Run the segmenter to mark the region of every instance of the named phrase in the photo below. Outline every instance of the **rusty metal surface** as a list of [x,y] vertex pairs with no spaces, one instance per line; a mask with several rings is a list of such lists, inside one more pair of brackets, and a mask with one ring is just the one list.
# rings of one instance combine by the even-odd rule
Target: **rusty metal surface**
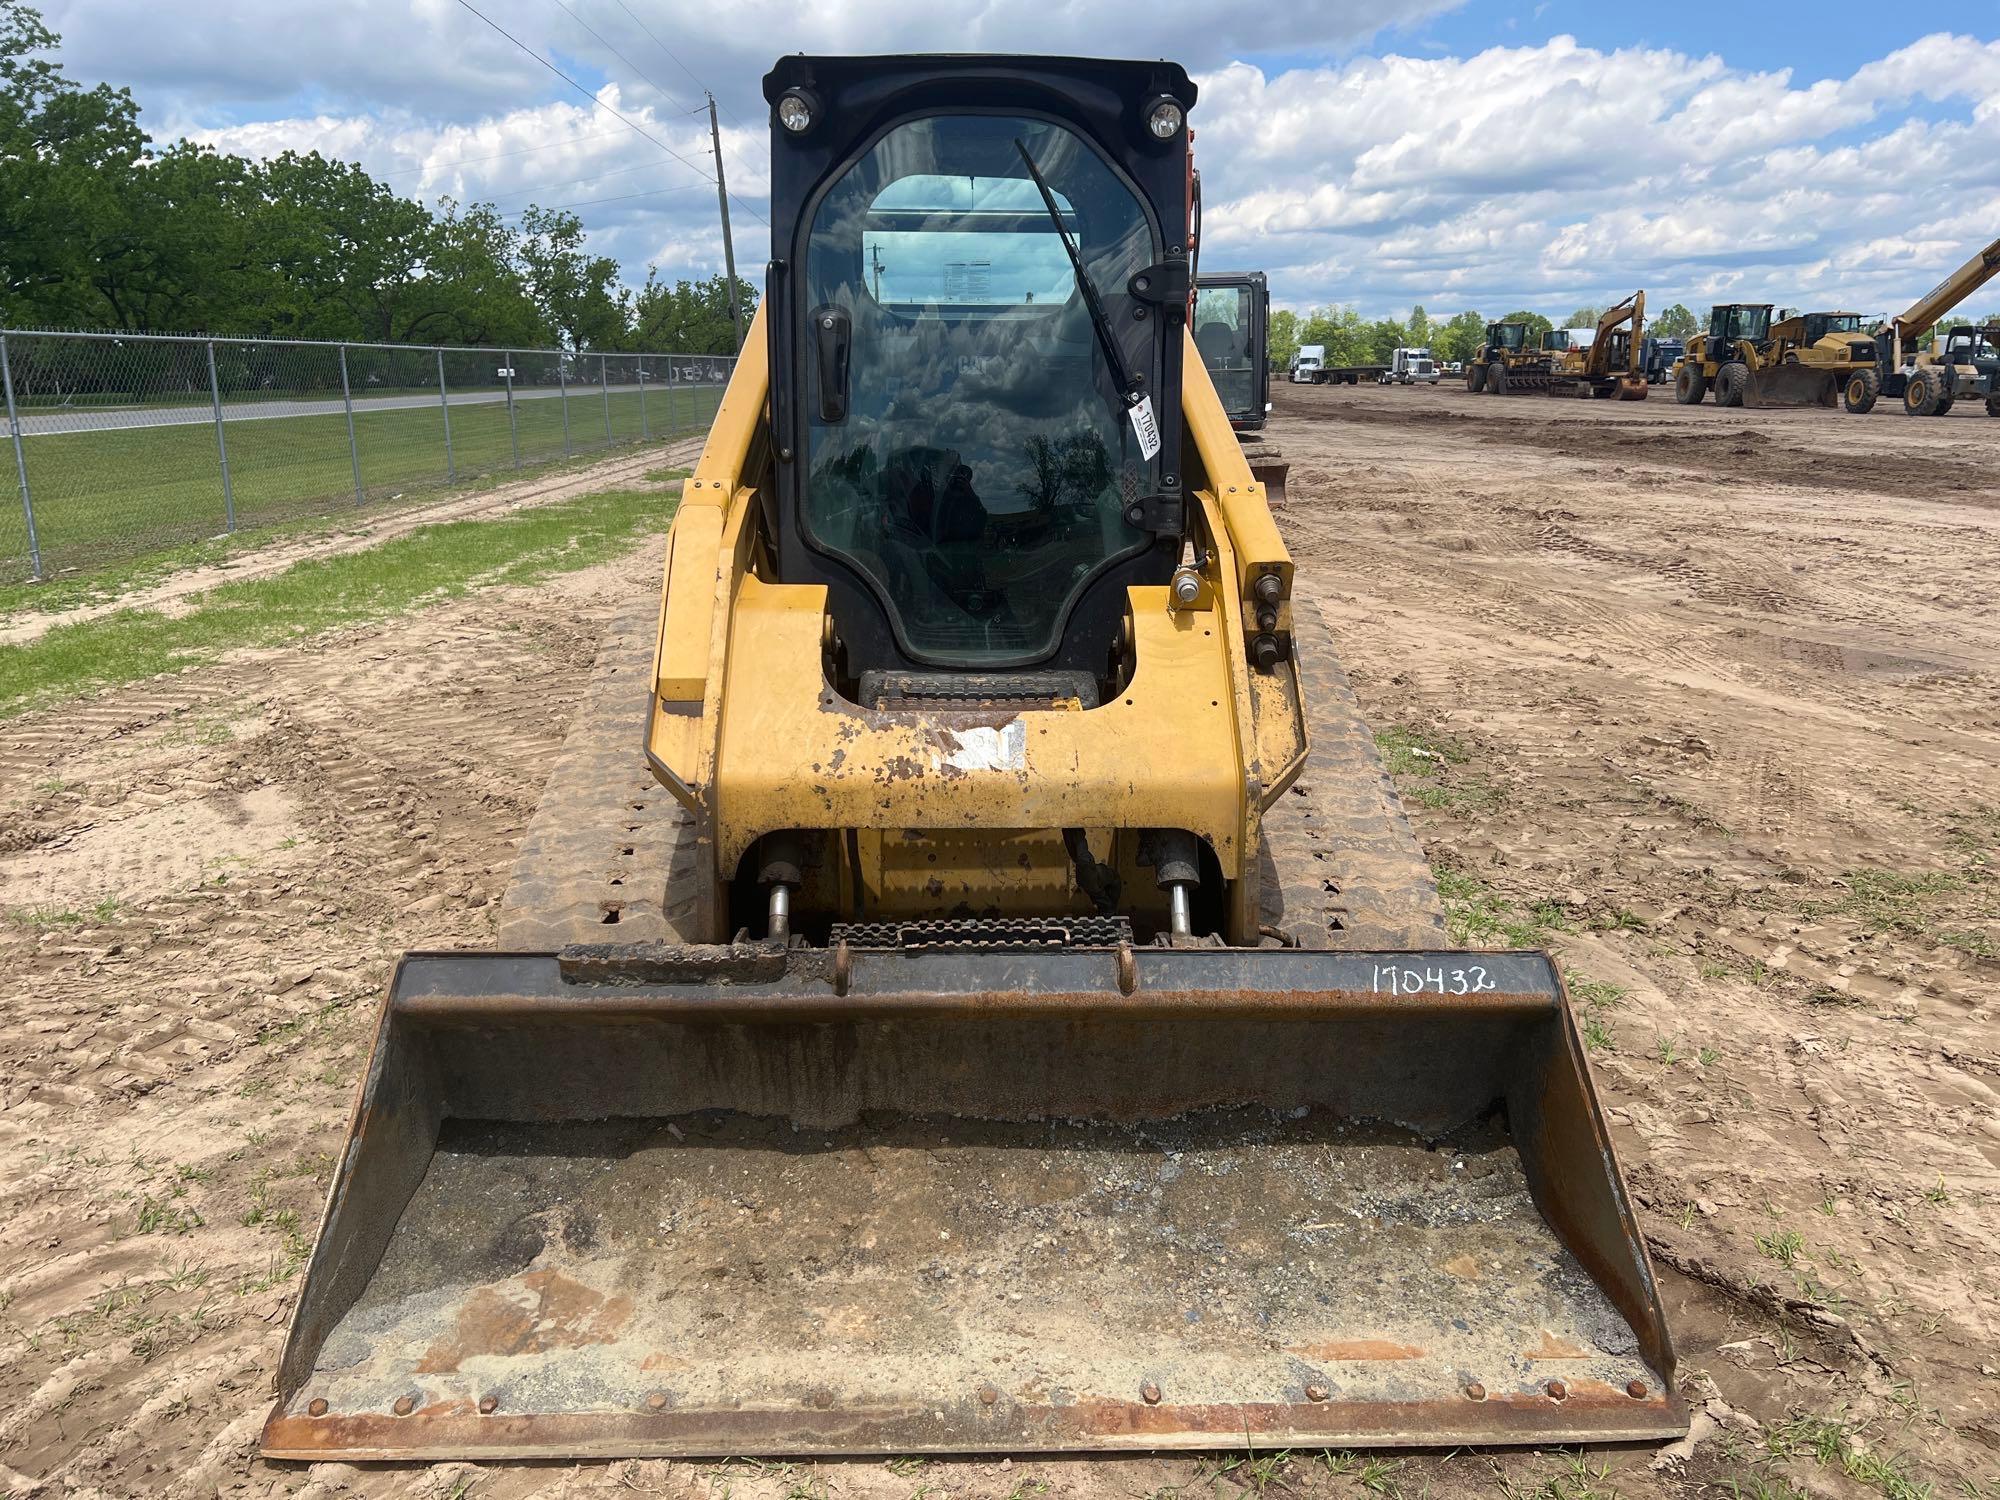
[[828,954],[795,952],[779,978],[603,983],[611,949],[581,967],[549,955],[413,955],[400,971],[287,1353],[264,1451],[313,1458],[1171,1448],[1234,1442],[1377,1444],[1625,1440],[1680,1431],[1659,1307],[1551,965],[1543,955],[1137,949],[1121,994],[1118,954],[849,951],[839,998]]

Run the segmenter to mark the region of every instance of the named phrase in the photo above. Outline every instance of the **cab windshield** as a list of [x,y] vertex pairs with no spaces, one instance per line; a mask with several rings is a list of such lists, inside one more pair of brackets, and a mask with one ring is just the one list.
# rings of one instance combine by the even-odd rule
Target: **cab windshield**
[[1497,347],[1508,350],[1520,350],[1524,345],[1527,329],[1526,324],[1495,324],[1489,330],[1488,343]]
[[[1154,377],[1158,318],[1136,318],[1127,282],[1160,256],[1142,201],[1084,139],[1057,123],[1022,117],[954,115],[914,119],[889,130],[825,195],[811,222],[800,333],[807,375],[808,462],[803,520],[809,541],[854,566],[884,601],[906,653],[944,666],[1030,663],[1054,651],[1070,607],[1092,575],[1151,540],[1123,519],[1128,500],[1158,490],[1159,456],[1146,460],[1097,337],[1057,226],[1068,231],[1101,298],[1128,368]],[[820,347],[818,329],[843,326],[852,330],[839,400],[822,391],[843,376],[839,352]],[[1023,151],[1052,190],[1054,215],[1031,178]]]
[[1771,306],[1740,306],[1726,309],[1717,309],[1713,321],[1717,325],[1713,331],[1717,336],[1730,341],[1746,340],[1760,342],[1768,338],[1772,313]]
[[1256,405],[1252,336],[1253,289],[1247,285],[1201,288],[1196,297],[1193,325],[1196,347],[1225,409],[1231,416],[1251,411]]

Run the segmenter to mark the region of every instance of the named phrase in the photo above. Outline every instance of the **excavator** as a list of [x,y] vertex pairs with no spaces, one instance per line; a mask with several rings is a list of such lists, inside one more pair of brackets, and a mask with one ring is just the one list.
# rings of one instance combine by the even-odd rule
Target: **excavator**
[[1549,388],[1550,394],[1569,394],[1588,399],[1644,400],[1650,392],[1645,370],[1636,355],[1643,337],[1645,299],[1643,289],[1603,313],[1586,341],[1567,339],[1561,352],[1553,352]]
[[1867,363],[1848,374],[1843,391],[1844,407],[1853,414],[1870,412],[1881,396],[1900,401],[1909,416],[1946,415],[1959,398],[1985,399],[1987,414],[2000,416],[2000,401],[1995,400],[1992,370],[1982,370],[1980,350],[1994,347],[1978,327],[1961,326],[1948,331],[1932,349],[1920,349],[1920,341],[1955,307],[2000,273],[2000,239],[1994,240],[1898,316],[1881,325],[1866,342],[1872,345]]
[[1557,967],[1545,952],[1454,950],[1435,888],[1330,645],[1316,578],[1295,566],[1195,349],[1189,317],[1190,78],[1167,62],[968,55],[783,58],[763,81],[772,121],[767,293],[671,526],[661,594],[617,612],[500,904],[498,949],[407,953],[392,978],[278,1373],[261,1451],[289,1460],[499,1459],[1610,1442],[1669,1439],[1688,1428],[1660,1298]]

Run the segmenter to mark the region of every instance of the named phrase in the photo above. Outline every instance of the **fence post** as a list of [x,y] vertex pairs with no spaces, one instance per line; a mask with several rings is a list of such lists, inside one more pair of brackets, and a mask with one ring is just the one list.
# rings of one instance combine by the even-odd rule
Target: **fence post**
[[647,379],[645,361],[645,356],[640,355],[636,357],[636,369],[638,385],[638,401],[642,432],[642,441],[649,441],[650,437],[645,400]]
[[502,367],[505,372],[506,399],[513,467],[517,470],[521,467],[514,393],[513,372],[514,351],[506,351],[505,362]]
[[339,347],[339,357],[345,413],[356,502],[357,506],[364,504],[364,494],[355,425],[345,343]]
[[571,443],[566,374],[566,363],[564,357],[558,353],[558,368],[559,386],[562,415],[565,459],[571,456]]
[[15,459],[33,577],[38,581],[43,577],[42,564],[20,423],[17,411],[5,333],[0,333],[0,383],[4,388],[7,417]]
[[225,510],[226,530],[232,533],[236,528],[232,483],[227,454],[222,411],[220,403],[219,385],[213,340],[208,340],[206,347],[207,362],[211,385],[212,408],[219,454]]
[[440,347],[436,352],[445,448],[447,459],[448,482],[455,482],[455,461],[453,451],[443,352]]
[[609,389],[608,384],[608,357],[600,353],[600,382],[603,395],[604,424],[607,448],[612,444],[613,438]]

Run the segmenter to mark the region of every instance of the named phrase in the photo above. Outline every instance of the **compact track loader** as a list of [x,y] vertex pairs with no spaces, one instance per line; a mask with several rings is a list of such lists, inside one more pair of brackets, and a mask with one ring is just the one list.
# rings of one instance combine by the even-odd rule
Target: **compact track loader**
[[525,838],[501,914],[502,952],[410,953],[394,976],[284,1357],[262,1451],[293,1460],[926,1452],[1663,1439],[1686,1429],[1660,1303],[1556,968],[1542,952],[1451,952],[1429,875],[1188,330],[1189,79],[1177,65],[1051,58],[788,58],[774,68],[769,290],[671,530],[662,602],[612,622],[586,706]]

